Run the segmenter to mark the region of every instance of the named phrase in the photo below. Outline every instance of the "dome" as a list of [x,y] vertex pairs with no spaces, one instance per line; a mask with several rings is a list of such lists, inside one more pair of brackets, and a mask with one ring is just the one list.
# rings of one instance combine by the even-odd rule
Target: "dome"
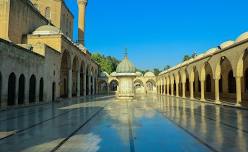
[[100,77],[109,77],[109,74],[106,72],[101,72]]
[[137,71],[136,74],[138,76],[143,76],[143,74],[141,72]]
[[129,61],[127,55],[122,62],[118,64],[116,71],[116,73],[135,73],[136,70],[134,64]]
[[43,35],[56,34],[60,34],[61,33],[59,28],[56,27],[51,25],[45,25],[38,27],[33,33],[33,35]]
[[236,39],[236,42],[240,42],[246,39],[248,39],[248,32],[246,32],[242,34]]
[[110,75],[114,77],[116,76],[116,72],[112,72]]
[[218,48],[212,48],[208,50],[204,55],[208,55],[213,53],[219,50]]
[[220,47],[222,49],[228,47],[234,44],[234,41],[227,41],[222,43],[221,42]]
[[144,76],[147,77],[154,77],[155,75],[155,74],[151,72],[147,72],[147,74],[146,72]]

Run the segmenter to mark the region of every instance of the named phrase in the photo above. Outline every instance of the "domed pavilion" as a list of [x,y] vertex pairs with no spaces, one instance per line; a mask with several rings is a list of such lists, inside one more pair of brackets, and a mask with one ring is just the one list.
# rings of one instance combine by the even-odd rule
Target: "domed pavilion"
[[133,81],[137,75],[136,73],[136,69],[133,63],[130,61],[129,60],[127,55],[125,55],[125,56],[121,63],[117,66],[116,73],[116,78],[118,79],[119,83],[118,97],[122,99],[131,99],[135,96],[134,85]]

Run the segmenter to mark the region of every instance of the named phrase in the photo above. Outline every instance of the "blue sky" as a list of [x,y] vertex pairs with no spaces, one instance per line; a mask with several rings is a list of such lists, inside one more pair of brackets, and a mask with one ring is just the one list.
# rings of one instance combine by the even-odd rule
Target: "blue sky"
[[[164,68],[167,64],[172,66],[180,62],[185,54],[192,54],[192,52],[202,53],[210,48],[215,47],[227,40],[234,40],[242,33],[248,31],[248,21],[247,12],[248,0],[158,0],[88,0],[86,16],[86,47],[92,52],[100,52],[106,55],[116,56],[119,60],[123,58],[124,49],[128,48],[129,58],[133,61],[137,68],[143,69]],[[77,5],[76,0],[64,0],[74,15],[74,40],[77,40]]]

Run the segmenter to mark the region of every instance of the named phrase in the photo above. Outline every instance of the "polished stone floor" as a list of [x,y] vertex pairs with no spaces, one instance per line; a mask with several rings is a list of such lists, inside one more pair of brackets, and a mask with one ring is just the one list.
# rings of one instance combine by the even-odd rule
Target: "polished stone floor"
[[47,152],[51,151],[66,152],[94,152],[98,151],[109,152],[146,152],[144,151],[153,152],[205,152],[212,151],[235,152],[244,152],[248,151],[248,111],[193,101],[172,97],[152,95],[148,96],[139,96],[133,101],[119,101],[113,97],[94,97],[83,99],[73,99],[59,103],[47,104],[16,109],[0,112],[0,152]]

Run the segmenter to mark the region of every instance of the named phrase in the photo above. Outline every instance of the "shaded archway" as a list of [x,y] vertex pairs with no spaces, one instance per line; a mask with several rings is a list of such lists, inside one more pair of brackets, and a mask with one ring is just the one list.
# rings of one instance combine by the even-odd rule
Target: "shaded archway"
[[84,79],[85,71],[85,63],[82,61],[80,69],[80,95],[82,96],[86,95],[84,94],[85,88],[84,87],[84,83],[85,77]]
[[205,98],[208,99],[214,100],[215,98],[214,89],[215,91],[214,87],[214,84],[213,73],[211,65],[207,62],[206,64],[205,62],[205,92],[204,92],[205,94]]
[[98,82],[98,86],[99,94],[104,94],[108,93],[108,85],[106,80],[101,80]]
[[209,74],[207,74],[206,79],[206,92],[211,92],[211,75]]
[[78,76],[79,62],[77,57],[74,57],[72,67],[72,96],[76,96],[77,94],[77,88]]
[[35,100],[36,96],[36,79],[34,75],[33,74],[30,78],[29,85],[29,103],[33,103],[37,100]]
[[94,72],[93,67],[90,72],[90,92],[92,96],[94,93],[94,86],[93,88],[94,84]]
[[154,80],[150,79],[146,81],[146,87],[147,93],[156,93],[156,82]]
[[89,93],[89,86],[90,88],[89,84],[89,81],[90,77],[89,79],[90,75],[89,68],[87,65],[86,72],[86,95],[89,95],[90,91]]
[[200,84],[201,86],[199,78],[199,73],[196,68],[195,66],[193,70],[194,70],[194,98],[200,99],[201,95],[201,87]]
[[52,87],[52,101],[55,101],[56,88],[56,84],[57,83],[53,82]]
[[109,87],[110,91],[114,92],[118,91],[118,85],[119,85],[117,80],[112,80],[109,85]]
[[190,95],[190,88],[189,75],[188,71],[186,69],[181,72],[184,73],[185,73],[185,97],[188,97],[189,99]]
[[42,77],[40,80],[39,93],[39,102],[42,102],[43,101],[43,97],[44,85],[44,81]]
[[66,51],[64,51],[62,55],[61,63],[60,72],[60,96],[63,97],[68,97],[68,80],[70,65],[71,60],[70,59],[70,54]]
[[236,82],[235,78],[233,74],[233,72],[231,69],[228,74],[228,89],[229,93],[236,93]]
[[18,94],[18,103],[19,105],[24,104],[25,96],[25,77],[23,74],[19,77],[19,81]]
[[220,99],[226,101],[232,102],[236,102],[235,100],[236,96],[235,91],[236,93],[236,81],[234,76],[233,75],[233,71],[231,63],[227,57],[223,56],[220,61],[221,71],[221,77],[222,75],[221,84],[223,86],[219,88],[222,88],[222,92],[220,92]]
[[15,95],[16,91],[15,92],[16,88],[16,75],[13,73],[12,72],[9,76],[8,83],[8,99],[7,103],[8,101],[8,106],[16,105],[15,104],[15,97],[16,99]]
[[136,79],[134,82],[134,86],[135,92],[139,94],[142,93],[146,93],[145,90],[145,88],[143,83],[140,79]]
[[1,108],[2,100],[2,75],[0,71],[0,106]]
[[244,54],[243,57],[243,72],[244,70],[243,78],[243,82],[241,83],[242,91],[242,97],[243,101],[242,99],[243,103],[241,104],[246,105],[248,105],[248,49],[246,49]]

